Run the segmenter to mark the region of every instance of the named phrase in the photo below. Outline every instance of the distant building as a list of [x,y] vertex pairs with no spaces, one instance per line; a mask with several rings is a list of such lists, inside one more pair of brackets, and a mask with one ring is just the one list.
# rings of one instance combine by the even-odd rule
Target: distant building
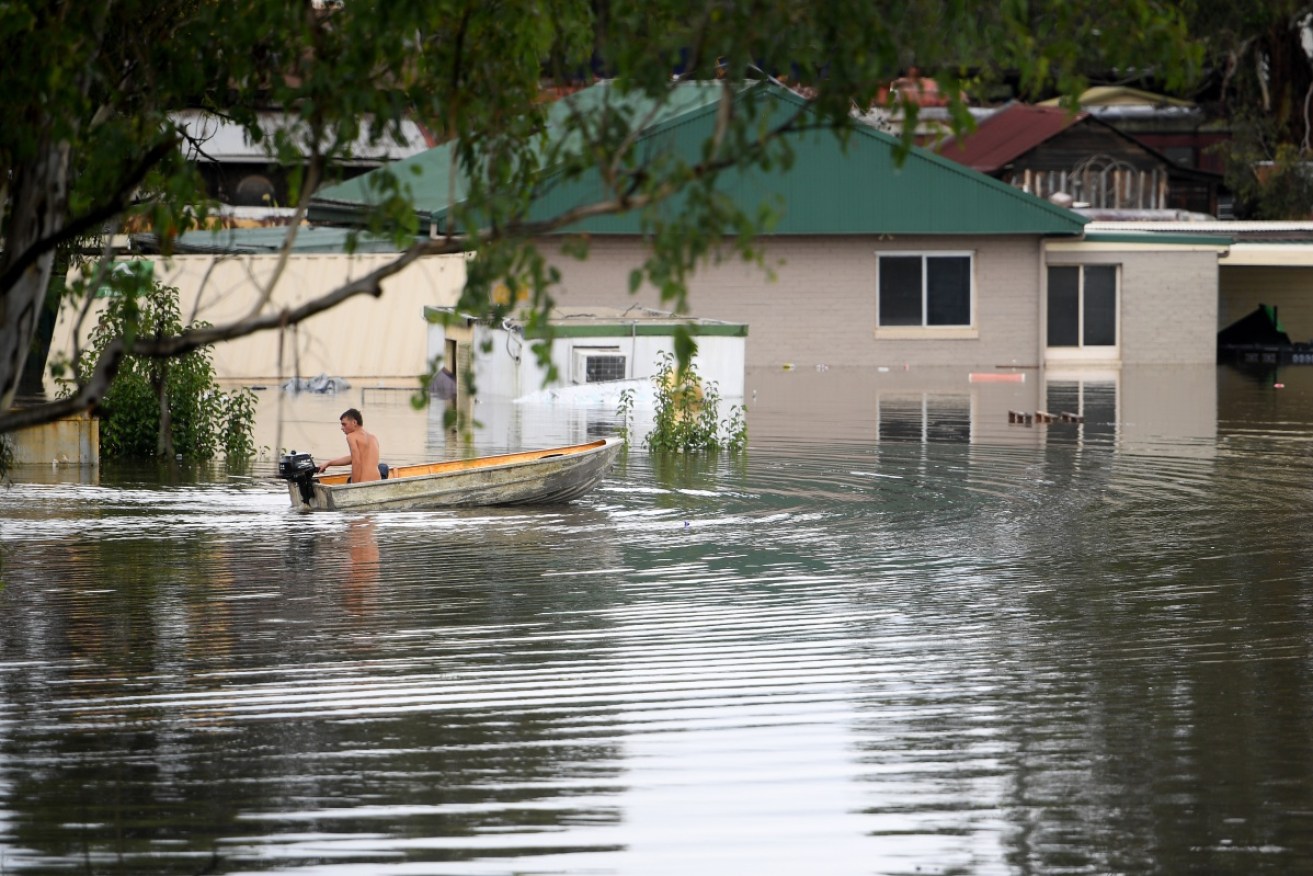
[[1088,111],[1074,113],[1057,106],[1034,106],[1011,104],[988,117],[972,132],[945,140],[936,150],[940,155],[1042,198],[1066,195],[1069,204],[1112,210],[1172,210],[1217,216],[1222,179],[1219,175],[1182,166]]
[[[1221,174],[1224,170],[1222,156],[1218,148],[1231,140],[1229,121],[1209,117],[1200,106],[1190,101],[1123,86],[1095,86],[1082,93],[1077,102],[1081,110],[1107,123],[1156,151],[1181,167]],[[1041,102],[1041,106],[1059,106],[1057,99]]]
[[[195,164],[206,182],[208,195],[227,205],[246,208],[285,208],[292,205],[288,182],[290,168],[273,157],[272,146],[278,133],[288,133],[299,139],[299,119],[293,114],[270,111],[259,113],[259,125],[263,135],[261,142],[252,142],[243,126],[223,117],[197,108],[171,113],[171,118],[184,133],[183,152]],[[346,158],[334,161],[329,182],[352,178],[384,164],[420,153],[434,144],[415,122],[402,122],[402,143],[387,140],[370,146],[362,136]]]

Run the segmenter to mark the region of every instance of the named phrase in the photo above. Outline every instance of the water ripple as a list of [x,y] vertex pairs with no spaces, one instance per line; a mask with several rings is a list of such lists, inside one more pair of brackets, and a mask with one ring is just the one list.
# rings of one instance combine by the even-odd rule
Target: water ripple
[[1313,858],[1306,827],[1313,617],[1305,513],[1313,496],[1313,463],[1296,427],[1284,419],[1265,425],[1231,424],[1217,441],[1141,442],[1162,452],[1127,452],[1113,432],[1085,442],[1059,431],[1023,447],[999,424],[964,440],[878,441],[843,432],[824,443],[767,435],[741,457],[658,457],[633,449],[601,489],[573,506],[359,515],[293,515],[282,490],[268,485],[18,485],[0,492],[0,836],[6,868],[49,871],[387,873],[901,873],[1298,872]]

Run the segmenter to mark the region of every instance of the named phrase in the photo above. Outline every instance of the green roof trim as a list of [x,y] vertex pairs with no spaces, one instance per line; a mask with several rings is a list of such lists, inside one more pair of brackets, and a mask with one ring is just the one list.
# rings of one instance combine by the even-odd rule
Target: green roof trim
[[1183,233],[1162,233],[1151,231],[1127,231],[1123,232],[1093,232],[1085,234],[1083,241],[1093,243],[1138,244],[1147,245],[1228,247],[1236,242],[1230,234],[1221,232],[1215,234],[1201,233],[1197,234]]
[[[552,338],[670,337],[681,327],[694,337],[748,337],[748,325],[696,317],[683,316],[641,308],[638,315],[628,315],[633,310],[608,312],[610,308],[588,308],[582,311],[568,308],[563,310],[555,310],[549,320]],[[423,310],[427,321],[435,323],[452,318],[468,321],[475,318],[460,315],[451,308],[428,305]],[[510,323],[528,339],[546,338],[546,331],[538,327],[531,328],[517,319]]]
[[[681,324],[692,337],[748,337],[748,325],[727,323],[704,324],[698,323],[617,323],[574,325],[559,323],[552,323],[552,337],[557,338],[587,338],[640,336],[645,337],[663,337],[672,336]],[[524,337],[532,339],[545,337],[547,333],[538,329],[530,330],[526,328]]]
[[[844,143],[827,131],[800,132],[789,136],[795,159],[790,167],[770,170],[736,169],[722,173],[716,187],[750,215],[766,205],[780,216],[771,235],[1080,235],[1087,218],[920,148],[913,148],[898,161],[899,140],[870,126],[859,126]],[[562,142],[564,112],[590,113],[606,104],[648,121],[636,146],[650,155],[673,156],[692,164],[701,159],[703,147],[715,130],[722,82],[693,82],[673,84],[669,101],[659,107],[606,81],[558,101],[549,110],[545,136],[548,144]],[[423,221],[442,223],[451,198],[462,198],[463,184],[451,181],[451,143],[388,166],[412,193]],[[540,192],[530,209],[530,218],[543,219],[597,200],[603,190],[596,170],[566,180],[558,167],[544,170]],[[313,221],[357,220],[380,197],[373,172],[319,192],[312,203],[310,215]],[[735,93],[735,101],[754,101],[763,120],[780,119],[807,109],[807,101],[787,89],[770,83],[746,83]],[[565,231],[626,235],[644,233],[641,213],[594,217]],[[679,194],[654,208],[656,217],[678,215],[685,198]]]

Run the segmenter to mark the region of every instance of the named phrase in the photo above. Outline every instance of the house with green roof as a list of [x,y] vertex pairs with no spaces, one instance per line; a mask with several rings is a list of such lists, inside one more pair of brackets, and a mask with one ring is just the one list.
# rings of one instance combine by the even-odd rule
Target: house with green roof
[[[690,315],[747,326],[747,367],[809,366],[868,368],[948,365],[969,369],[1214,362],[1216,358],[1218,255],[1227,241],[1211,235],[1087,235],[1080,215],[924,150],[901,153],[895,137],[863,126],[844,142],[818,131],[791,134],[795,159],[789,167],[727,171],[717,187],[750,213],[766,205],[779,219],[760,241],[767,269],[729,259],[700,266],[690,284]],[[645,286],[630,294],[629,275],[649,251],[638,215],[594,216],[539,241],[563,275],[557,303],[572,307],[664,307],[657,290]],[[674,84],[671,102],[652,113],[638,146],[650,154],[669,152],[694,158],[715,129],[720,83]],[[448,231],[451,204],[461,199],[465,181],[452,177],[451,143],[394,164],[393,171],[412,188],[422,223],[437,231]],[[594,201],[602,188],[595,174],[566,175],[547,161],[530,216],[544,219]],[[369,212],[377,188],[368,174],[317,193],[310,218],[325,223],[357,223]],[[600,106],[640,100],[603,81],[568,98],[551,112],[595,112]],[[789,113],[806,106],[803,98],[773,83],[753,83],[739,92]],[[565,253],[569,236],[587,234],[590,255],[582,262]],[[549,156],[554,132],[550,112],[543,154]],[[678,195],[661,209],[679,211]]]

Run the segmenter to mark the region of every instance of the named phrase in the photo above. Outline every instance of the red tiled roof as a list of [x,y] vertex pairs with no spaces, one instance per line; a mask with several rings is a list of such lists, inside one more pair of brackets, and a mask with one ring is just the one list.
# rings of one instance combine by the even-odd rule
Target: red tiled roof
[[999,111],[980,123],[976,130],[962,138],[952,138],[944,142],[937,151],[944,157],[983,173],[994,172],[1087,116],[1084,112],[1073,114],[1063,108],[1013,104]]
[[877,106],[894,107],[903,99],[920,107],[940,107],[949,105],[949,95],[941,91],[939,83],[933,78],[919,76],[913,69],[909,75],[894,80],[889,86],[879,89],[875,102]]

